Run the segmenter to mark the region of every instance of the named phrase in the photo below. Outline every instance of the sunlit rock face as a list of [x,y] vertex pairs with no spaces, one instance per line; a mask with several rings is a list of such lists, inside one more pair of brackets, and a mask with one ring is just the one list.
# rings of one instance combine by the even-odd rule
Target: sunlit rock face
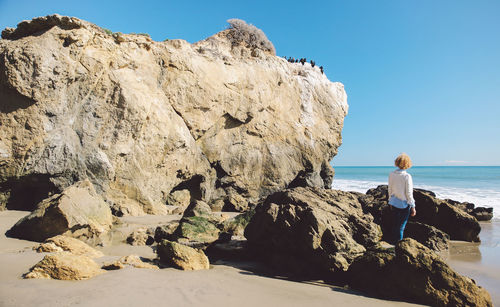
[[153,41],[146,35],[110,34],[96,25],[74,18],[52,15],[21,23],[16,29],[5,29],[0,40],[0,208],[32,210],[42,200],[81,180],[89,179],[114,212],[122,214],[167,213],[172,209],[165,205],[171,193],[187,190],[191,200],[204,200],[211,206],[233,210],[245,210],[249,204],[288,186],[329,186],[333,173],[329,164],[341,143],[341,129],[348,108],[343,84],[330,82],[319,69],[308,64],[290,63],[269,51],[231,40],[231,28],[194,44],[181,40]]

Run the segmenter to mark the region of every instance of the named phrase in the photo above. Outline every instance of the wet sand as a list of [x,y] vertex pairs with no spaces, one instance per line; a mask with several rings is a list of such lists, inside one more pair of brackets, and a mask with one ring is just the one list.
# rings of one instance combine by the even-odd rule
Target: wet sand
[[475,280],[477,284],[488,290],[492,298],[493,304],[500,307],[500,220],[495,220],[490,222],[481,222],[481,234],[480,232],[481,243],[472,243],[456,241],[452,242],[449,253],[442,256],[447,260],[448,264],[458,272]]
[[[0,306],[90,306],[264,306],[418,306],[412,304],[381,300],[364,296],[358,293],[318,282],[298,282],[268,277],[254,273],[258,268],[256,263],[241,263],[237,265],[220,262],[212,265],[210,270],[196,271],[182,271],[170,268],[156,270],[129,268],[116,271],[110,271],[89,280],[79,281],[35,280],[25,280],[20,277],[35,263],[43,258],[44,254],[39,254],[30,249],[37,243],[16,239],[6,238],[4,234],[14,223],[28,212],[5,211],[0,213]],[[107,256],[96,260],[102,262],[134,253],[147,258],[156,257],[151,248],[146,246],[132,246],[125,244],[115,244],[101,249]],[[161,222],[175,217],[149,217],[129,218],[122,227],[128,227],[151,223],[151,221]]]

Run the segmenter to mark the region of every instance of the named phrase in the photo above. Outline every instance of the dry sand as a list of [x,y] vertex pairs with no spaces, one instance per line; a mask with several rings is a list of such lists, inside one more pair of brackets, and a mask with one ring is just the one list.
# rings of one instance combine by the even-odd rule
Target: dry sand
[[[16,239],[6,238],[4,234],[15,222],[28,212],[6,211],[0,213],[0,306],[150,306],[321,306],[409,306],[413,304],[375,299],[353,292],[321,283],[289,281],[257,274],[258,265],[254,263],[241,263],[237,265],[226,263],[215,263],[210,270],[187,272],[170,268],[155,270],[128,268],[116,271],[112,271],[85,281],[27,280],[20,278],[35,263],[43,258],[44,254],[39,254],[30,249],[37,243]],[[457,243],[453,247],[449,262],[459,271],[474,278],[480,285],[484,285],[493,296],[495,304],[499,304],[498,297],[494,292],[498,290],[499,281],[498,266],[489,266],[492,259],[486,249],[469,244],[464,245],[474,246],[473,250],[456,250]],[[147,258],[155,257],[153,250],[145,245],[136,247],[117,242],[121,237],[116,236],[115,244],[100,249],[108,256],[96,260],[102,262],[134,253]],[[126,223],[121,227],[127,230],[152,223],[160,223],[177,217],[158,217],[151,216],[123,219]],[[493,233],[493,229],[485,228],[485,234]],[[492,249],[498,250],[498,241]],[[485,245],[490,241],[483,239]],[[480,252],[479,258],[476,251]]]

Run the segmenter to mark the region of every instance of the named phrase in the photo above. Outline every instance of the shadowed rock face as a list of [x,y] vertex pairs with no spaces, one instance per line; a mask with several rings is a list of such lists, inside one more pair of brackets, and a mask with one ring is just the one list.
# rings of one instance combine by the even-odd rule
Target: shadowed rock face
[[432,306],[492,306],[491,297],[486,290],[476,285],[474,281],[453,271],[439,256],[421,244],[412,239],[405,239],[396,245],[395,253],[384,250],[371,250],[355,260],[347,272],[350,286],[356,289],[362,290],[378,297],[401,299]]
[[[418,222],[432,226],[448,234],[452,240],[460,240],[472,242],[479,242],[479,235],[481,228],[476,218],[466,212],[459,207],[456,202],[438,199],[433,192],[419,189],[414,189],[414,197],[416,204],[417,215],[409,219],[410,222]],[[363,196],[359,194],[364,210],[372,214],[376,223],[380,224],[385,234],[389,233],[392,221],[390,217],[389,208],[387,201],[387,185],[382,185],[367,191],[367,196]],[[414,239],[418,239],[416,234]],[[409,234],[410,238],[414,236]],[[440,234],[440,238],[444,237]]]
[[[79,19],[53,15],[21,23],[18,28],[4,30],[0,42],[0,205],[3,209],[13,201],[11,183],[32,176],[44,176],[46,189],[40,186],[27,187],[26,193],[37,190],[42,198],[61,191],[75,182],[88,178],[113,209],[127,214],[164,213],[164,206],[171,192],[188,190],[191,201],[204,200],[211,206],[245,210],[248,204],[288,186],[305,185],[321,187],[330,184],[333,172],[329,164],[341,142],[341,130],[347,110],[346,95],[342,84],[330,82],[319,70],[308,65],[293,64],[264,51],[228,42],[227,30],[194,44],[181,40],[155,42],[143,35],[108,34],[99,27]],[[26,208],[33,208],[40,199],[27,200]]]
[[374,223],[371,215],[362,213],[361,205],[352,193],[342,191],[299,187],[270,195],[261,206],[257,207],[254,215],[245,230],[249,248],[256,254],[284,271],[317,277],[327,277],[334,273],[340,273],[346,270],[353,259],[363,254],[368,246],[374,245],[381,237],[380,227]]

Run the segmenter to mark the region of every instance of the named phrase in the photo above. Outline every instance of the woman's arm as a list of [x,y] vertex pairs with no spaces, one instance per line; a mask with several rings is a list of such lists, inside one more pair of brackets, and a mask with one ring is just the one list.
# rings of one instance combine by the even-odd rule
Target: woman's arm
[[408,174],[407,178],[406,176],[406,190],[405,188],[406,198],[408,203],[411,207],[415,207],[415,201],[413,197],[413,184],[411,175]]
[[391,175],[392,173],[389,174],[388,183],[388,198],[389,200],[392,194],[392,181],[391,177],[392,177]]

